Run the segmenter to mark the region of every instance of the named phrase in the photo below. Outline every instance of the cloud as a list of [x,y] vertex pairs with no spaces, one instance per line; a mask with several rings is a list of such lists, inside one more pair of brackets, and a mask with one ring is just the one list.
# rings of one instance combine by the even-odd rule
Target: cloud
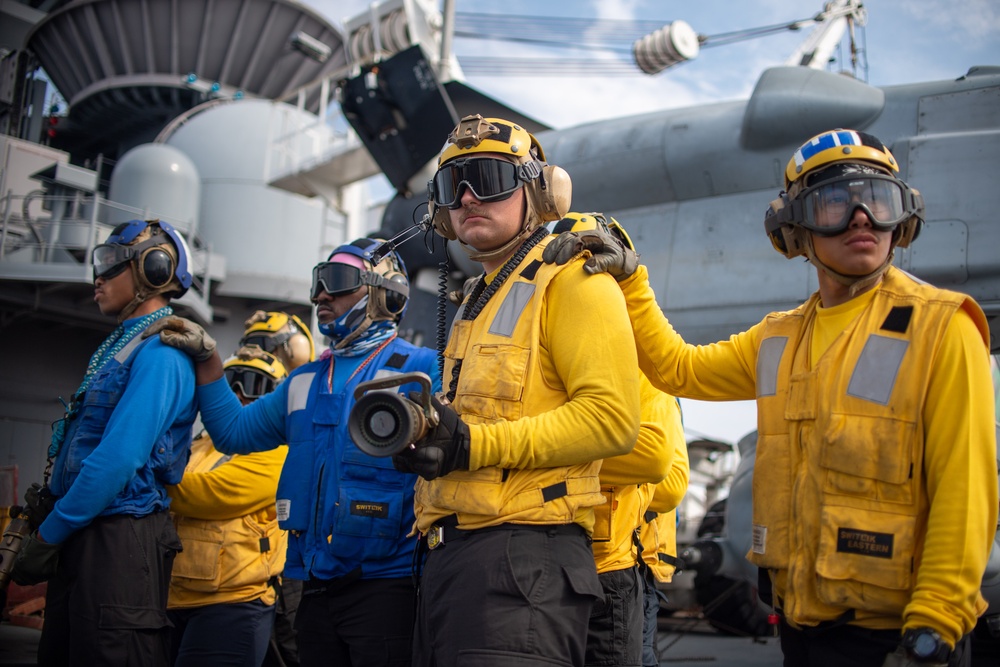
[[590,4],[593,12],[598,20],[605,19],[626,20],[635,18],[636,9],[640,3],[639,0],[591,0]]
[[960,0],[956,2],[923,2],[917,3],[905,0],[892,2],[891,12],[902,12],[928,27],[928,32],[932,32],[936,38],[961,43],[971,38],[979,45],[984,45],[987,40],[994,45],[1000,28],[1000,12],[995,0]]

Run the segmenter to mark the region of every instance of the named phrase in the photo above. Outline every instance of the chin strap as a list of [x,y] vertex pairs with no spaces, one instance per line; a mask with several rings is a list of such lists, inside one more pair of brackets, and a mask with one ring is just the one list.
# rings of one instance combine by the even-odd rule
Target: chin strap
[[804,242],[805,252],[810,262],[820,270],[841,284],[849,288],[849,297],[852,298],[880,281],[882,276],[891,264],[894,256],[895,243],[884,261],[876,270],[868,274],[860,276],[843,274],[834,270],[819,260],[814,251],[812,235],[806,232]]
[[[121,310],[117,317],[118,324],[124,322],[136,309],[141,304],[153,295],[153,293],[148,293],[138,284],[138,280],[133,274],[134,291],[135,295],[131,301]],[[133,273],[136,270],[133,264]]]

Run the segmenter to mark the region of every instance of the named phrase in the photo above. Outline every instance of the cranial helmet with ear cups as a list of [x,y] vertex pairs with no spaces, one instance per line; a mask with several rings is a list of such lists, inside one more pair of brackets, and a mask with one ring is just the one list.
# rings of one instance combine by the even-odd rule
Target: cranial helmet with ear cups
[[359,258],[364,262],[365,269],[359,277],[361,282],[357,286],[367,285],[369,298],[368,314],[372,321],[392,320],[398,322],[405,311],[409,294],[409,284],[404,263],[396,251],[387,252],[377,265],[372,266],[371,259],[372,253],[386,242],[382,239],[374,238],[361,238],[347,244],[339,246],[331,252],[328,261],[338,254],[348,254]]
[[907,247],[918,235],[923,222],[924,211],[922,196],[897,178],[898,164],[888,148],[877,138],[866,133],[843,129],[837,129],[818,134],[807,141],[793,154],[785,169],[785,191],[772,201],[765,212],[765,230],[775,250],[789,258],[807,254],[807,229],[802,226],[800,199],[808,189],[815,189],[815,182],[825,178],[827,170],[836,165],[857,165],[897,184],[904,200],[903,206],[909,214],[894,230],[893,247]]
[[137,286],[148,294],[167,293],[173,299],[184,295],[192,283],[192,276],[189,270],[189,250],[182,236],[168,223],[157,220],[132,220],[115,227],[105,242],[94,249],[93,258],[95,279],[102,276],[109,277],[115,276],[127,261],[132,263]]
[[244,331],[239,345],[255,345],[276,356],[289,371],[315,359],[315,348],[312,334],[307,325],[296,315],[283,312],[265,311],[257,311],[244,322]]
[[[438,162],[438,170],[455,160],[483,154],[500,154],[518,166],[517,177],[524,187],[527,205],[525,229],[530,231],[548,222],[561,219],[569,210],[572,191],[570,176],[560,167],[546,164],[543,150],[535,137],[516,123],[496,118],[485,118],[478,114],[465,116],[449,136]],[[429,183],[429,211],[435,231],[446,239],[455,240],[457,236],[451,224],[449,211],[437,201],[435,181]]]
[[223,363],[223,369],[227,382],[234,391],[238,389],[248,399],[253,400],[270,392],[287,377],[288,372],[279,358],[253,345],[243,346],[232,356]]
[[[313,270],[312,300],[316,304],[323,293],[332,296],[355,293],[363,287],[367,287],[367,300],[363,313],[359,310],[356,317],[352,314],[361,302],[345,315],[349,319],[343,323],[345,330],[339,333],[328,324],[320,324],[320,330],[335,340],[334,350],[347,348],[375,323],[382,321],[399,322],[405,311],[409,295],[409,284],[404,263],[395,251],[388,251],[374,267],[371,261],[373,253],[385,244],[384,240],[376,238],[360,238],[348,244],[339,246],[332,251],[327,261],[316,265]],[[346,254],[359,259],[363,269],[349,262],[331,261],[338,255]]]

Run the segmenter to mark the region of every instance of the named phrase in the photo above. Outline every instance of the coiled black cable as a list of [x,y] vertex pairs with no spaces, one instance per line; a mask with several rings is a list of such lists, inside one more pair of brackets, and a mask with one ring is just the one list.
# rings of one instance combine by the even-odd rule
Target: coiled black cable
[[440,378],[444,378],[444,355],[447,339],[447,289],[450,264],[447,245],[445,245],[445,259],[438,264],[438,298],[436,306],[436,342],[438,354],[437,362]]

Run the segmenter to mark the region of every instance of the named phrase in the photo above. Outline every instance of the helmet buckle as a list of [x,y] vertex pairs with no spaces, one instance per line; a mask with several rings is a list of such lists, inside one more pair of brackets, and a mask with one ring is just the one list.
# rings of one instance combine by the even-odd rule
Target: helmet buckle
[[519,179],[524,182],[528,182],[537,178],[542,174],[542,165],[537,161],[533,160],[518,166],[518,171]]

